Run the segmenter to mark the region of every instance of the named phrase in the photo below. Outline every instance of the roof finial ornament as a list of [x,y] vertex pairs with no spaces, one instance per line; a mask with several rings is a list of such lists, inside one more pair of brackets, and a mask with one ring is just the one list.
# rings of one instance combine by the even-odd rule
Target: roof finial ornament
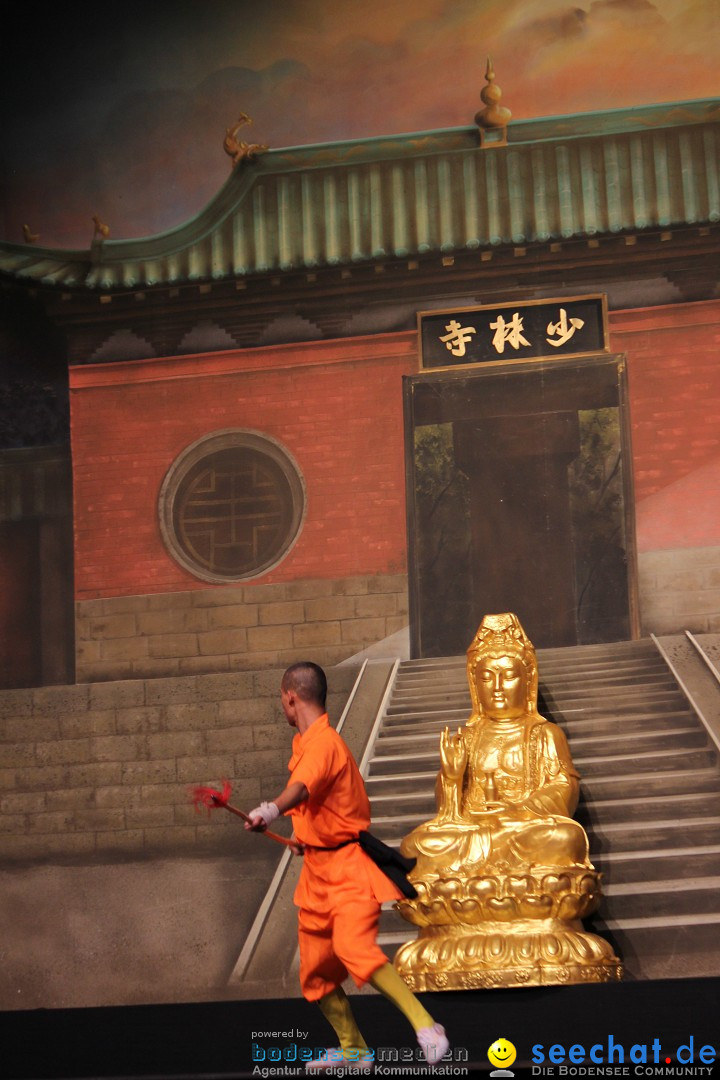
[[26,244],[35,244],[40,238],[40,234],[36,234],[32,233],[32,232],[27,224],[23,224],[22,228],[24,240]]
[[101,242],[109,237],[110,233],[110,227],[101,221],[98,215],[93,215],[92,219],[94,226],[93,238],[94,242]]
[[485,77],[487,84],[482,90],[480,95],[485,107],[477,113],[474,119],[479,128],[481,146],[504,146],[507,142],[507,127],[512,115],[509,109],[499,104],[502,94],[500,87],[495,82],[495,71],[491,60],[488,56]]
[[268,150],[268,146],[264,144],[251,144],[237,138],[240,128],[246,125],[252,124],[252,119],[246,114],[241,112],[238,120],[235,125],[227,128],[223,144],[224,151],[233,159],[233,167],[246,160],[252,160],[259,154]]

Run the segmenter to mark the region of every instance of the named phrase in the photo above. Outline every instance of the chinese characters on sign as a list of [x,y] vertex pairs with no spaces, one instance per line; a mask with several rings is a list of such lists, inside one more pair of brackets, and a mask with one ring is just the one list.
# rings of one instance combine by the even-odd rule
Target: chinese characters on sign
[[508,325],[503,316],[499,315],[496,321],[490,323],[490,328],[496,331],[491,342],[498,353],[503,353],[506,342],[516,350],[520,345],[529,346],[530,342],[522,335],[523,325],[523,319],[516,311]]
[[458,311],[422,313],[419,318],[422,350],[422,367],[438,368],[462,364],[482,363],[513,358],[532,359],[545,356],[594,354],[607,350],[605,297],[601,296],[586,297],[472,308]]
[[453,356],[460,357],[465,356],[465,347],[470,340],[472,335],[476,333],[475,328],[461,328],[457,320],[452,319],[445,328],[449,332],[444,336],[439,339],[446,344],[446,346]]
[[[565,308],[560,308],[560,321],[554,324],[550,322],[547,327],[547,333],[551,336],[546,339],[553,347],[558,347],[566,343],[574,335],[576,330],[581,330],[584,325],[584,320],[577,318],[571,318],[568,325],[567,313]],[[558,340],[551,340],[556,335],[558,336]]]

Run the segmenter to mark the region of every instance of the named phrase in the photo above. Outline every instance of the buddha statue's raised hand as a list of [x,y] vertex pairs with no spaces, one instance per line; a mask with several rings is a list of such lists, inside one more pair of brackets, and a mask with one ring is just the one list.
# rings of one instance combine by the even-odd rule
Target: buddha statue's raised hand
[[457,734],[451,735],[447,726],[441,736],[440,747],[441,770],[438,776],[437,789],[437,802],[438,812],[435,819],[438,824],[459,821],[461,817],[461,802],[463,779],[468,761],[468,750],[462,730],[458,729]]

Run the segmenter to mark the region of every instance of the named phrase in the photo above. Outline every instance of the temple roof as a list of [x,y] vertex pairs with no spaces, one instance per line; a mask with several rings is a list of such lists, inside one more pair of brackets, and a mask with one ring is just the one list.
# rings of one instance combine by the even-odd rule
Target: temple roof
[[70,289],[112,291],[238,278],[331,266],[351,266],[391,259],[607,235],[720,221],[720,99],[703,100],[511,122],[505,146],[480,146],[477,126],[273,150],[237,165],[217,195],[193,218],[173,230],[136,240],[101,240],[82,252],[34,246],[0,243],[0,273],[7,278]]

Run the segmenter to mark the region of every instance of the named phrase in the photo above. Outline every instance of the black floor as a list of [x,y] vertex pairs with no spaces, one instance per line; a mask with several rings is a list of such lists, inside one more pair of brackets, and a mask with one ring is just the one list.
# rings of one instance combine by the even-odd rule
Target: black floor
[[[517,1049],[516,1076],[606,1076],[608,1065],[625,1066],[611,1074],[633,1076],[720,1075],[720,1066],[710,1067],[716,1050],[720,1056],[720,978],[711,978],[553,988],[456,992],[423,995],[426,1005],[451,1036],[454,1058],[437,1069],[443,1075],[490,1073],[487,1050],[498,1037],[511,1041]],[[303,1075],[299,1052],[332,1044],[332,1036],[317,1008],[300,999],[65,1010],[0,1012],[0,1076],[8,1080],[65,1080],[72,1078],[220,1078]],[[412,1075],[423,1067],[411,1060],[416,1044],[410,1027],[384,999],[373,995],[353,998],[353,1006],[367,1039],[377,1054],[376,1075]]]

